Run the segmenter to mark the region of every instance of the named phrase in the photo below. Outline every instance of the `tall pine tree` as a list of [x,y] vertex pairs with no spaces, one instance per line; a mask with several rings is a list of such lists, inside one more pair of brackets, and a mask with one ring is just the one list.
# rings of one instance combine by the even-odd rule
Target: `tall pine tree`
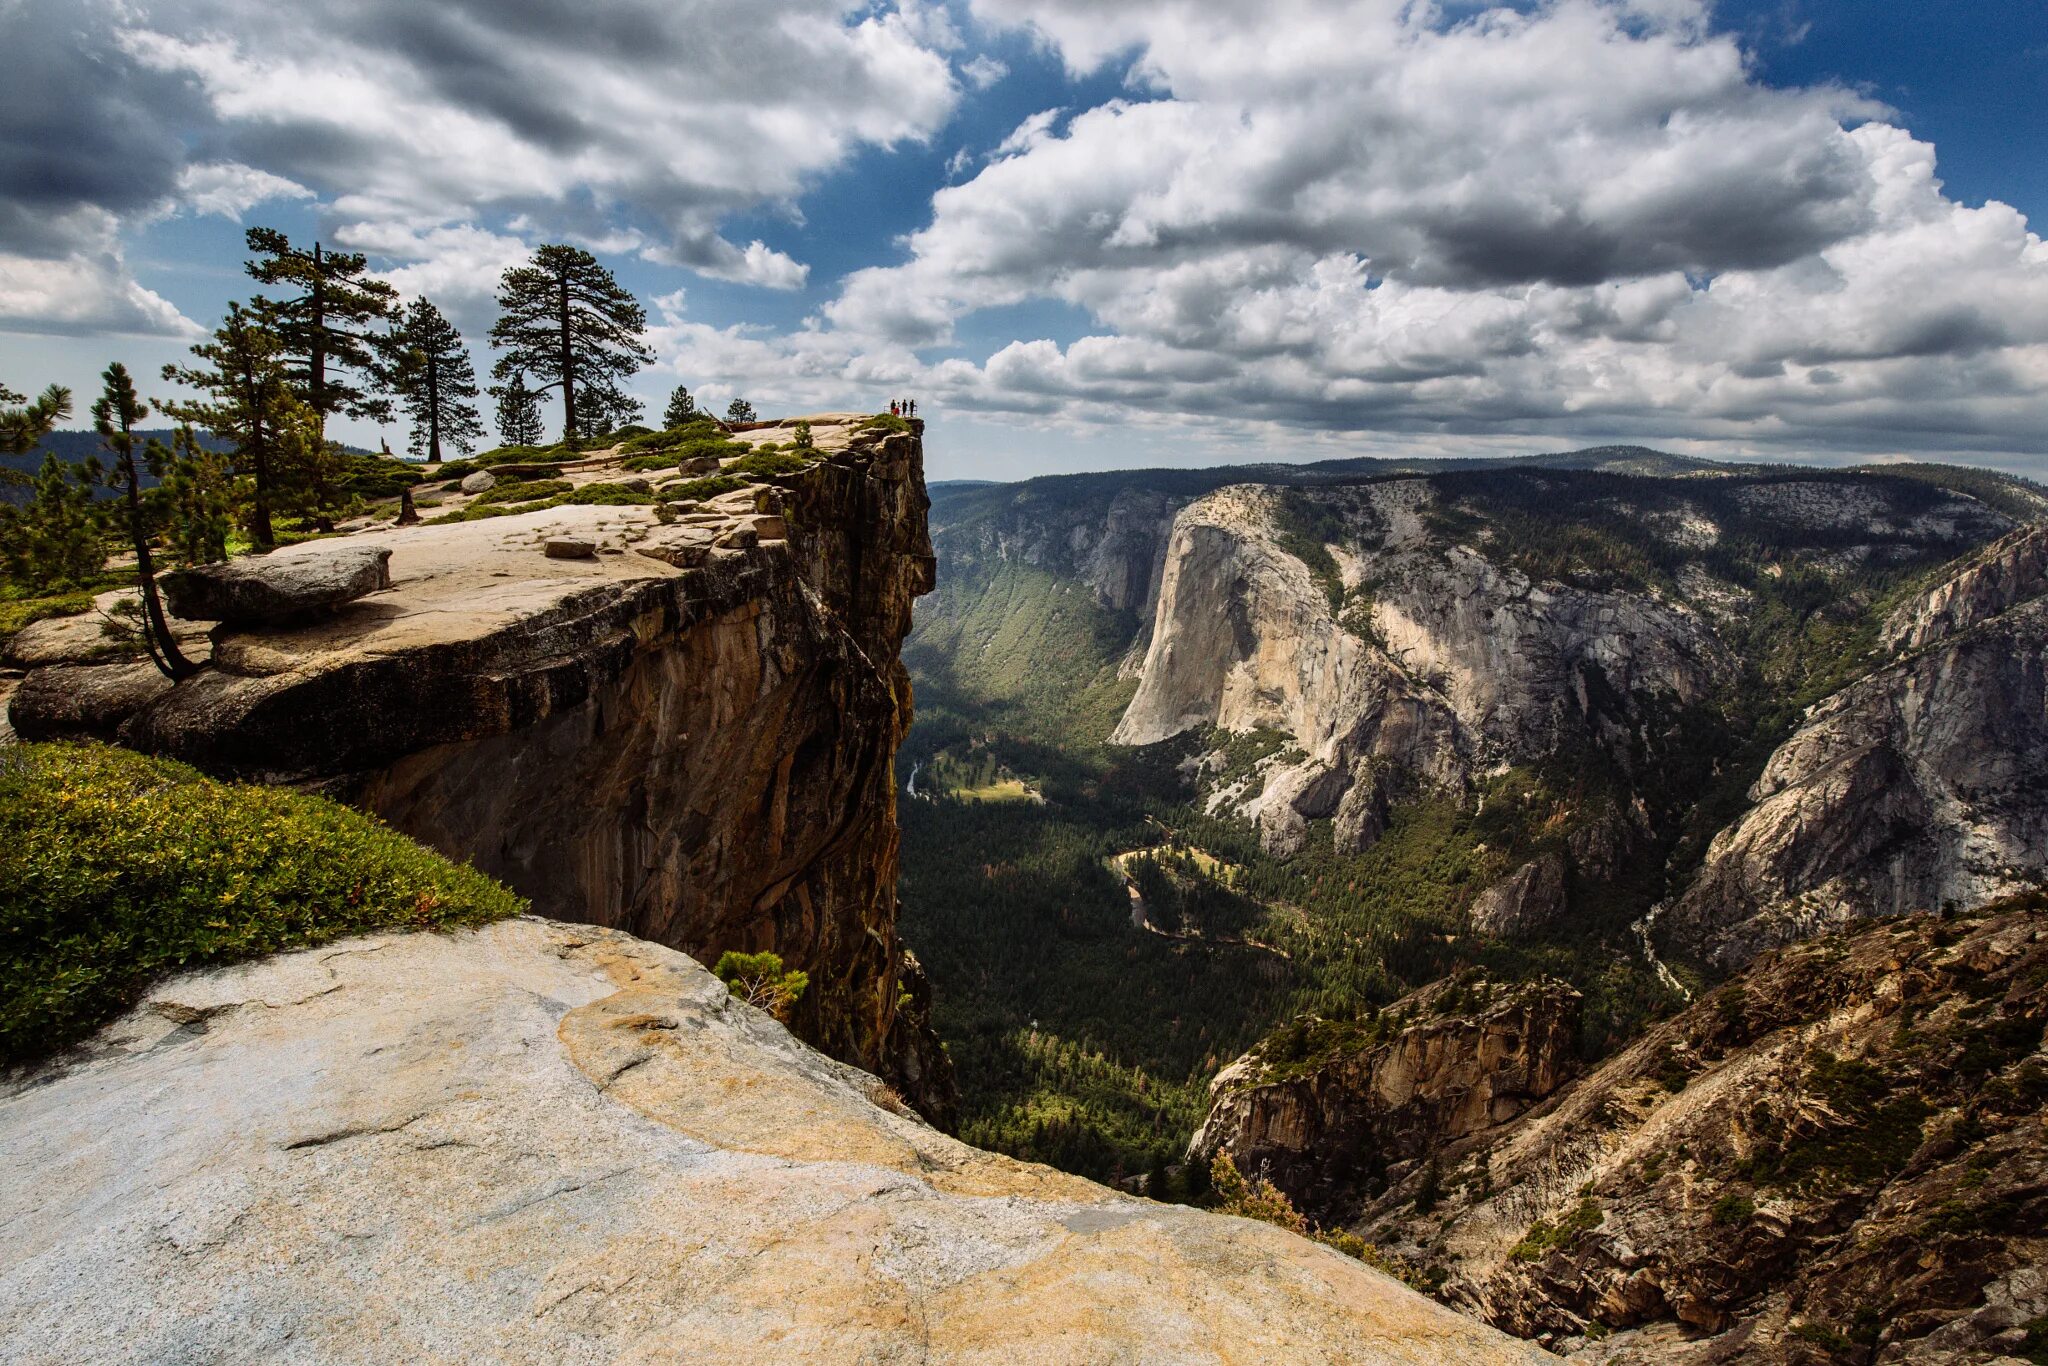
[[325,419],[336,414],[379,422],[391,420],[391,404],[376,391],[381,387],[376,324],[391,315],[399,296],[389,284],[368,275],[363,254],[329,252],[317,240],[309,250],[294,247],[284,233],[271,228],[250,228],[246,234],[247,248],[259,258],[246,263],[247,272],[262,284],[284,288],[281,297],[257,299],[255,309],[264,324],[280,338],[292,383],[300,399],[316,413],[324,431]]
[[533,392],[560,389],[564,415],[563,440],[600,433],[639,414],[640,405],[624,393],[619,383],[654,358],[642,337],[646,324],[645,310],[590,253],[571,246],[551,244],[539,247],[527,264],[506,270],[497,295],[502,314],[490,333],[493,346],[503,352],[493,367],[493,377],[501,379],[520,373],[545,380]]
[[390,372],[394,387],[412,423],[411,453],[435,465],[442,461],[444,443],[464,455],[470,452],[483,431],[475,401],[479,393],[472,363],[459,332],[430,301],[420,297],[407,308],[393,330],[388,344],[392,359]]
[[151,440],[141,462],[137,458],[135,428],[150,411],[140,399],[126,367],[115,361],[102,373],[103,391],[92,407],[94,428],[114,462],[107,481],[121,496],[125,526],[134,555],[142,609],[142,633],[146,651],[159,670],[174,681],[190,676],[198,668],[182,655],[168,625],[155,582],[150,526],[140,484],[143,463],[159,479],[167,470],[170,452],[159,443]]
[[256,547],[267,549],[275,544],[272,513],[292,472],[288,467],[294,447],[287,430],[300,406],[292,395],[283,342],[238,302],[229,304],[227,317],[209,340],[190,348],[200,365],[164,365],[163,378],[203,391],[210,398],[163,403],[165,414],[179,421],[195,424],[233,443],[237,471],[253,480],[247,528]]
[[538,446],[543,438],[542,422],[536,394],[526,386],[524,373],[515,371],[506,383],[492,387],[491,391],[496,400],[496,422],[502,443],[509,446]]

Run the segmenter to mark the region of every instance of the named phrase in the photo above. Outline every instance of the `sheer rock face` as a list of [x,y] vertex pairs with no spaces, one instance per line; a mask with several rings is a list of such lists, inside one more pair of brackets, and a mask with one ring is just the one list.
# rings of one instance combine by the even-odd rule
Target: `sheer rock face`
[[[411,836],[506,881],[549,915],[618,927],[715,961],[721,951],[773,949],[812,979],[794,1027],[834,1055],[883,1074],[934,1115],[951,1105],[951,1071],[922,1017],[923,992],[896,939],[894,753],[911,717],[910,684],[897,656],[915,597],[933,585],[919,436],[842,439],[819,418],[821,453],[809,469],[719,497],[688,524],[659,522],[652,507],[573,506],[469,522],[373,530],[377,546],[389,548],[392,586],[296,627],[216,630],[212,667],[101,723],[124,743],[186,760],[217,774],[316,785],[374,812]],[[12,707],[17,727],[32,737],[46,731],[32,673]],[[568,536],[598,544],[592,559],[549,559],[544,544]],[[271,560],[321,557],[349,547],[349,538],[276,551]],[[607,477],[603,459],[577,463],[574,478]]]
[[1563,857],[1553,852],[1529,861],[1475,898],[1467,916],[1475,932],[1509,939],[1548,928],[1564,910],[1566,865]]
[[2048,866],[2048,612],[2041,531],[2005,538],[1893,616],[1886,634],[1910,652],[1822,702],[1771,758],[1749,794],[1756,806],[1715,837],[1698,878],[1658,921],[1680,948],[1724,967],[1744,963],[1765,948],[1821,933],[1851,918],[1979,904],[2041,883]]
[[[1214,1078],[1210,1113],[1191,1143],[1190,1158],[1204,1162],[1225,1151],[1246,1175],[1270,1180],[1299,1205],[1323,1220],[1356,1208],[1367,1185],[1391,1167],[1424,1161],[1442,1145],[1509,1120],[1556,1090],[1574,1070],[1580,994],[1554,981],[1511,985],[1436,983],[1387,1008],[1376,1022],[1366,1025],[1303,1021],[1268,1038]],[[1296,1047],[1309,1055],[1299,1059],[1288,1056]]]
[[1284,544],[1280,491],[1252,484],[1222,489],[1184,508],[1173,524],[1141,686],[1112,738],[1142,745],[1203,728],[1284,730],[1307,755],[1292,771],[1271,773],[1259,792],[1235,797],[1277,852],[1299,847],[1308,819],[1335,817],[1342,846],[1369,845],[1390,800],[1414,791],[1463,792],[1475,776],[1501,764],[1538,760],[1582,739],[1623,752],[1638,710],[1652,699],[1683,706],[1703,699],[1734,667],[1705,620],[1687,606],[1640,595],[1539,585],[1469,548],[1440,541],[1423,520],[1436,495],[1424,479],[1316,492],[1315,499],[1348,522],[1360,551],[1340,564],[1346,586],[1370,585],[1370,608],[1362,619],[1335,620],[1326,589]]
[[2021,1354],[2048,1304],[2048,1060],[2040,1045],[2048,1013],[2048,915],[2039,896],[1945,923],[1930,915],[1856,926],[1847,934],[1780,950],[1517,1119],[1441,1148],[1438,1203],[1426,1213],[1414,1207],[1423,1177],[1410,1167],[1366,1208],[1355,1229],[1384,1249],[1434,1266],[1445,1275],[1442,1298],[1586,1361],[1623,1364],[1739,1362],[1986,1362]]
[[1364,1361],[1417,1365],[1533,1362],[1541,1353],[1425,1299],[1353,1259],[1273,1227],[1125,1197],[1082,1180],[968,1148],[893,1110],[873,1079],[809,1050],[682,955],[610,930],[524,919],[457,934],[379,935],[168,981],[71,1060],[1,1087],[0,1335],[13,1362],[101,1361],[939,1361],[968,1363]]
[[2048,588],[2048,526],[2034,525],[2006,535],[1963,563],[1958,569],[1933,588],[1901,606],[1884,622],[1880,643],[1887,649],[1918,649],[1987,621]]

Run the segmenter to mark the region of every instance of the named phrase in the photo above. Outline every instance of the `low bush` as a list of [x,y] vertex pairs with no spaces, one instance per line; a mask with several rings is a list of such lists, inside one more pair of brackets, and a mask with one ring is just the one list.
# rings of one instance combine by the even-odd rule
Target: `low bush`
[[573,486],[567,480],[530,480],[524,481],[502,482],[475,498],[475,505],[489,505],[542,500],[570,492]]
[[775,952],[744,953],[726,951],[714,966],[714,974],[727,985],[733,995],[785,1022],[808,988],[808,975],[801,970],[785,970],[784,960]]
[[74,1041],[134,1003],[159,976],[185,968],[220,964],[372,930],[475,924],[524,912],[524,900],[470,867],[454,864],[365,815],[325,799],[287,790],[214,781],[187,766],[104,745],[35,743],[0,752],[0,1062],[19,1063]]

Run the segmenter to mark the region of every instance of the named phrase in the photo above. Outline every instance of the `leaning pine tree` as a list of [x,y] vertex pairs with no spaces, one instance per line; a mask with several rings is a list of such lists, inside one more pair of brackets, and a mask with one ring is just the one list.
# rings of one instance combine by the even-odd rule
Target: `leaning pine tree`
[[[103,391],[92,407],[94,428],[114,462],[107,481],[122,497],[125,525],[134,554],[142,609],[142,636],[150,659],[164,675],[175,681],[192,675],[198,668],[181,654],[168,625],[155,582],[149,519],[142,499],[135,427],[150,411],[139,398],[126,367],[115,361],[103,373]],[[170,452],[158,442],[150,441],[143,460],[151,474],[161,479],[169,466]]]
[[503,353],[494,365],[493,376],[502,380],[517,373],[543,380],[533,391],[560,390],[563,409],[563,440],[601,433],[623,420],[639,416],[639,404],[624,393],[619,383],[652,360],[653,354],[641,338],[646,326],[645,310],[590,253],[569,245],[541,245],[527,264],[505,271],[497,297],[502,313],[491,332],[491,344]]
[[412,422],[411,453],[434,465],[442,461],[444,443],[467,455],[483,432],[475,401],[479,391],[470,357],[460,334],[430,301],[420,297],[407,308],[389,338],[391,383]]

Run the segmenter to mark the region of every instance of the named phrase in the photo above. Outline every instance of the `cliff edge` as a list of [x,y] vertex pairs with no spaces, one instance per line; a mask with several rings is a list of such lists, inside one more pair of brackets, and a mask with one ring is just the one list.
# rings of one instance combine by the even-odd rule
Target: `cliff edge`
[[0,1159],[16,1177],[0,1188],[0,1332],[14,1361],[293,1359],[353,1362],[711,1360],[1507,1363],[1541,1360],[1542,1353],[1434,1304],[1354,1260],[1273,1227],[1121,1196],[1091,1183],[965,1147],[908,1116],[873,1078],[813,1053],[683,955],[614,931],[524,918],[462,933],[376,935],[167,981],[72,1060],[0,1088]]
[[[792,1027],[832,1055],[883,1075],[929,1114],[943,1116],[953,1100],[950,1067],[925,1021],[926,991],[897,937],[894,754],[911,717],[910,683],[897,655],[917,596],[933,586],[919,426],[828,414],[809,418],[816,445],[799,453],[781,445],[797,419],[748,430],[713,478],[652,491],[641,461],[619,450],[529,470],[498,464],[497,488],[449,487],[426,525],[380,525],[234,562],[303,580],[327,561],[388,549],[388,585],[333,610],[272,624],[222,624],[211,629],[209,666],[173,688],[86,618],[38,624],[12,642],[11,656],[30,669],[10,707],[23,738],[96,737],[180,759],[218,776],[310,786],[373,812],[407,834],[512,886],[545,915],[616,927],[713,961],[725,950],[774,950],[811,980]],[[497,515],[532,473],[547,479],[526,486],[594,500]]]

